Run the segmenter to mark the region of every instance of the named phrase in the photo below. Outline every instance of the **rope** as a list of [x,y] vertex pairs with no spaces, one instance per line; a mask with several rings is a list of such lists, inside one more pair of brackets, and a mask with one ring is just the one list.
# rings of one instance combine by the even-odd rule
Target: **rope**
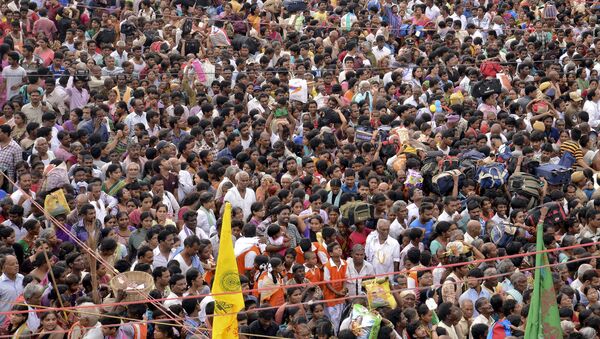
[[[162,302],[172,300],[197,299],[207,297],[213,297],[219,295],[235,294],[239,293],[248,294],[255,291],[270,291],[277,288],[289,289],[290,288],[320,285],[327,283],[338,282],[344,282],[356,280],[366,280],[381,277],[387,277],[400,273],[405,274],[410,271],[418,272],[421,271],[428,271],[436,269],[446,269],[461,266],[478,264],[490,261],[515,258],[526,256],[532,256],[538,253],[550,253],[559,250],[565,250],[600,244],[600,242],[596,242],[577,246],[572,246],[556,249],[546,250],[493,258],[477,260],[463,263],[426,267],[416,267],[407,271],[393,272],[389,273],[354,277],[324,281],[320,283],[305,283],[285,285],[278,287],[272,287],[251,289],[235,292],[227,292],[211,294],[204,294],[173,298],[165,298],[136,301],[125,301],[121,302],[97,304],[86,306],[59,307],[49,308],[39,311],[10,311],[0,312],[0,315],[34,312],[42,312],[46,310],[60,311],[63,310],[77,310],[85,308],[124,306],[134,304],[140,304],[150,302]],[[590,260],[596,258],[600,258],[599,255],[582,258],[573,259],[563,263],[555,263],[543,266],[534,266],[519,271],[529,271],[537,268],[552,267],[564,264]],[[512,272],[478,278],[475,280],[483,280],[495,277],[504,277],[512,274]],[[358,296],[348,296],[330,300],[347,300],[363,296]],[[408,288],[404,289],[392,290],[398,292],[406,290],[417,290],[420,288]],[[452,284],[459,284],[464,282],[459,281]],[[259,308],[255,308],[251,311],[259,310]],[[309,304],[307,303],[301,303],[296,305]],[[278,306],[269,308],[278,308]],[[17,303],[10,303],[16,305]]]

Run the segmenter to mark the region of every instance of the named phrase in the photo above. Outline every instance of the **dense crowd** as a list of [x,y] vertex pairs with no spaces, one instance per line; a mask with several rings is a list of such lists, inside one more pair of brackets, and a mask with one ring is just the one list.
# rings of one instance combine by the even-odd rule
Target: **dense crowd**
[[[303,2],[292,0],[212,0],[134,1],[0,0],[0,337],[57,339],[210,338],[216,306],[211,292],[221,241],[233,243],[246,308],[238,316],[240,338],[331,338],[465,339],[523,337],[531,304],[537,238],[543,234],[564,338],[600,338],[600,193],[598,133],[600,126],[600,54],[595,45],[600,39],[596,3],[580,0],[537,1],[341,0]],[[224,202],[232,204],[232,239],[220,239]],[[144,296],[138,298],[119,285],[124,276],[139,280]]]

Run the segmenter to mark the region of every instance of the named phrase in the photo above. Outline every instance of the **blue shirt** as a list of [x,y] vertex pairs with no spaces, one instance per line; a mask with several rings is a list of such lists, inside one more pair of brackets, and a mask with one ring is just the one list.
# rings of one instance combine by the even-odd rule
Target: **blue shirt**
[[[11,307],[12,307],[11,303],[15,301],[19,295],[23,292],[23,282],[24,276],[21,274],[17,274],[15,280],[11,280],[5,273],[0,276],[0,312],[5,312],[10,311]],[[4,322],[6,315],[0,315],[0,323]]]
[[344,182],[341,186],[341,189],[343,193],[348,193],[357,194],[358,192],[358,184],[356,181],[354,185],[352,188],[349,188]]
[[[472,301],[474,306],[476,301],[480,298],[484,297],[489,300],[491,297],[490,293],[486,290],[482,288],[481,287],[481,292],[476,292],[478,291],[473,288],[469,288],[468,290],[463,293],[462,294],[459,298],[459,304],[462,304],[463,301],[468,299]],[[479,315],[479,314],[475,308],[474,307],[474,312],[473,316],[475,317]]]
[[[102,141],[104,142],[108,142],[109,138],[109,133],[107,128],[105,124],[101,122],[99,133]],[[81,129],[85,130],[88,134],[89,135],[95,134],[94,133],[94,129],[95,131],[94,124],[94,120],[92,119],[82,125]]]
[[429,241],[430,236],[433,229],[434,220],[432,219],[423,224],[423,223],[420,222],[419,218],[416,218],[409,226],[409,228],[412,228],[417,227],[423,229],[424,229],[425,232],[424,243],[428,243]]

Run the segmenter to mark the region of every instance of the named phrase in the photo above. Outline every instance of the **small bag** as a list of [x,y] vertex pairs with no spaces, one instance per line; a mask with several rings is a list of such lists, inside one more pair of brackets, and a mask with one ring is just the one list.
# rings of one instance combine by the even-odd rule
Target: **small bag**
[[439,163],[439,172],[443,172],[458,169],[460,168],[460,163],[458,157],[454,156],[445,156]]
[[563,185],[569,183],[571,179],[571,175],[572,169],[569,167],[565,167],[560,165],[550,164],[544,164],[536,168],[536,176],[545,178],[549,185]]
[[423,186],[423,177],[420,172],[410,169],[409,169],[406,174],[406,179],[404,183],[406,187],[410,189],[414,187],[418,188],[422,188]]
[[481,166],[477,171],[476,177],[481,189],[485,189],[498,188],[502,186],[507,181],[509,173],[508,172],[505,165],[500,163],[493,163]]

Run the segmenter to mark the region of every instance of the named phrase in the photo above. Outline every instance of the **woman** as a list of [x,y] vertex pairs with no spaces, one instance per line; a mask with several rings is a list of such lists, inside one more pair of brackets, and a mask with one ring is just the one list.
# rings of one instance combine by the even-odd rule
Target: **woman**
[[306,312],[302,304],[302,297],[303,295],[301,287],[291,287],[286,290],[286,302],[277,309],[275,316],[275,322],[280,325],[288,324],[291,319],[289,319],[290,309],[294,308],[298,308],[298,313],[294,313],[297,315],[306,317]]
[[69,119],[63,123],[62,128],[67,132],[73,132],[77,131],[77,127],[79,123],[80,123],[82,119],[83,111],[80,109],[76,108],[69,113]]
[[269,174],[265,174],[261,179],[261,184],[256,190],[256,201],[261,202],[263,202],[270,196],[271,188],[275,182],[274,178],[270,175]]
[[44,37],[37,40],[38,47],[34,50],[34,54],[40,57],[43,61],[45,67],[49,67],[52,62],[54,58],[54,51],[49,47],[49,43],[48,39]]
[[178,175],[179,179],[179,189],[178,189],[180,201],[188,194],[195,190],[195,185],[199,183],[200,179],[197,173],[200,168],[200,159],[197,154],[193,152],[186,157],[187,169],[179,171]]
[[206,239],[202,239],[200,242],[200,246],[198,252],[200,259],[201,264],[204,271],[203,279],[206,285],[210,285],[213,279],[215,273],[216,267],[216,263],[213,256],[213,252],[212,243]]
[[444,249],[450,240],[451,234],[456,228],[455,224],[450,223],[445,221],[440,221],[435,228],[435,230],[431,236],[432,240],[430,246],[431,252],[435,257],[439,249]]
[[12,129],[11,134],[11,138],[20,143],[23,138],[25,138],[26,134],[26,128],[28,120],[25,114],[24,113],[19,111],[20,112],[15,112],[13,116],[13,122],[14,126]]
[[136,202],[132,199],[131,194],[129,190],[125,188],[123,188],[117,192],[116,197],[118,201],[118,203],[116,207],[119,213],[120,212],[124,212],[128,215],[134,210],[137,208]]
[[160,203],[156,205],[156,220],[155,225],[159,225],[160,226],[165,227],[168,225],[176,226],[176,223],[168,217],[168,208],[165,204]]
[[131,232],[135,230],[135,227],[131,226],[129,222],[129,218],[127,213],[123,212],[119,212],[117,215],[117,222],[118,226],[115,230],[116,234],[116,239],[118,243],[127,246],[129,241],[129,237],[131,236]]
[[36,238],[38,237],[40,230],[40,222],[35,219],[31,219],[24,222],[22,226],[27,232],[23,238],[17,242],[22,248],[26,256],[30,255]]
[[130,223],[136,226],[141,224],[140,216],[144,212],[151,212],[153,215],[156,211],[152,208],[153,196],[146,192],[140,193],[140,199],[141,203],[139,207],[132,211],[129,215]]
[[252,224],[256,226],[257,226],[264,220],[265,214],[264,204],[260,202],[256,202],[251,205],[251,215],[248,221],[248,223]]
[[102,190],[109,195],[113,196],[126,185],[122,178],[122,170],[120,165],[114,164],[110,164],[106,171],[106,179],[102,185]]
[[8,334],[10,334],[12,339],[31,338],[32,336],[32,332],[27,325],[28,313],[22,313],[28,310],[28,305],[14,305],[12,308],[13,314],[12,312],[9,316]]
[[58,323],[58,317],[56,311],[48,311],[40,314],[39,318],[41,327],[38,331],[37,335],[37,339],[62,339],[66,338],[67,334]]

